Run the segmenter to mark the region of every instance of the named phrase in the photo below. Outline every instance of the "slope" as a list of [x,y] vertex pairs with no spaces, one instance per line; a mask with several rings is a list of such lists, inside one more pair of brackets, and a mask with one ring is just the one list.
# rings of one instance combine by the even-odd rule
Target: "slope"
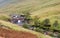
[[0,38],[2,37],[5,38],[37,38],[37,36],[28,32],[17,31],[9,29],[0,28]]
[[41,34],[42,33],[35,32],[31,30],[26,29],[16,25],[11,23],[0,20],[0,23],[4,26],[6,26],[13,30],[20,31],[27,32],[37,35],[38,38],[41,38],[39,37],[44,38],[48,38],[46,37],[51,38],[50,36]]
[[51,7],[55,6],[60,4],[60,1],[59,3],[60,0],[25,0],[26,1],[23,0],[21,3],[21,0],[20,1],[18,0],[10,0],[13,1],[6,4],[8,5],[6,5],[0,9],[1,12],[4,13],[20,13],[24,11],[26,11],[33,12],[44,8]]

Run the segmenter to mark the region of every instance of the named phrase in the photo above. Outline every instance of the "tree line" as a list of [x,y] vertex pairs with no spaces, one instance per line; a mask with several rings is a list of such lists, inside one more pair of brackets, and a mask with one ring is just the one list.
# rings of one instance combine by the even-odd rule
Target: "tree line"
[[[40,18],[38,16],[33,17],[33,18],[30,16],[31,14],[28,12],[22,13],[25,14],[26,17],[26,19],[30,19],[29,23],[30,22],[30,24],[24,24],[23,27],[25,27],[25,28],[30,28],[31,26],[32,30],[40,31],[40,29],[44,29],[44,30],[54,30],[54,28],[53,27],[57,27],[59,24],[58,20],[55,20],[55,22],[53,24],[51,24],[50,19],[47,18],[44,20],[41,23]],[[54,26],[52,27],[52,25]],[[32,23],[31,23],[32,22]],[[52,28],[51,27],[52,27]]]

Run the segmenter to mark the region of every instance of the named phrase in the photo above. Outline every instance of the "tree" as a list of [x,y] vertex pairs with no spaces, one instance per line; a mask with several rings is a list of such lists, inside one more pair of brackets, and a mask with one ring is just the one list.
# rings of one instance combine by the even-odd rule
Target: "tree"
[[43,25],[46,27],[50,27],[51,26],[50,21],[49,19],[45,19],[43,22]]
[[45,19],[42,23],[43,26],[41,27],[46,29],[44,30],[49,30],[51,26],[50,21],[49,19]]
[[31,18],[30,14],[31,15],[29,11],[24,11],[23,14],[24,14],[26,19],[30,19]]
[[34,26],[37,28],[39,28],[41,24],[40,23],[40,18],[36,16],[35,17],[33,20],[34,20]]
[[55,27],[59,25],[58,21],[56,20],[53,24]]
[[29,24],[31,21],[32,20],[31,15],[29,11],[24,11],[23,13],[25,16],[25,22]]

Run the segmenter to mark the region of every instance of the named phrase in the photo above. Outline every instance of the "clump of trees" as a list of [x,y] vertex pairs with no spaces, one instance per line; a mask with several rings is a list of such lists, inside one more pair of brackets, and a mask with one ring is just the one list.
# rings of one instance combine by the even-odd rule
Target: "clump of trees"
[[45,19],[42,23],[43,27],[43,29],[49,30],[51,26],[50,21],[49,19]]
[[39,32],[40,30],[41,25],[40,18],[36,16],[33,18],[34,26],[35,29],[34,30]]
[[[51,25],[50,19],[47,18],[41,22],[40,21],[40,17],[36,16],[32,18],[30,12],[24,12],[26,13],[22,13],[25,15],[26,19],[30,19],[27,21],[32,22],[34,22],[34,24],[30,24],[30,28],[31,27],[33,27],[33,30],[39,31],[40,29],[44,29],[45,28],[47,30],[52,30],[50,28],[52,24]],[[53,23],[53,26],[56,27],[59,25],[59,24],[57,20]],[[29,25],[27,24],[25,24],[24,27],[27,28],[29,28]],[[27,27],[27,26],[28,26],[28,27]],[[54,29],[54,28],[53,28],[53,29]]]
[[39,17],[35,16],[33,20],[34,22],[34,27],[38,28],[39,26],[40,28],[41,23],[40,25],[40,21]]
[[50,27],[51,26],[50,21],[49,19],[45,19],[43,22],[43,25],[46,27]]

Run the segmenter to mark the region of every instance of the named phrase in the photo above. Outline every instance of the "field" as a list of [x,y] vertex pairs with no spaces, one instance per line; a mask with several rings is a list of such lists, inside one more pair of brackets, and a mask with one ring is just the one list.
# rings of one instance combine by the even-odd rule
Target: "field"
[[[42,0],[26,0],[25,2],[24,0],[21,1],[21,0],[20,1],[18,0],[16,1],[16,0],[11,1],[6,5],[4,7],[1,7],[1,9],[0,9],[0,13],[3,13],[4,14],[5,13],[5,14],[12,14],[12,13],[22,13],[22,12],[30,12],[32,14],[32,16],[36,16],[36,15],[39,16],[42,19],[48,18],[52,20],[54,19],[58,19],[59,20],[59,17],[60,17],[60,1],[59,0],[43,0],[43,1]],[[19,1],[19,2],[18,1]],[[17,3],[18,2],[18,3]],[[17,5],[16,4],[17,4]]]
[[[18,32],[18,31],[21,32],[19,31],[27,32],[28,33],[28,32],[35,35],[39,38],[41,37],[42,38],[49,38],[51,36],[47,36],[41,33],[40,33],[30,30],[24,28],[15,24],[13,24],[9,22],[7,22],[7,19],[11,17],[8,16],[11,14],[18,13],[19,14],[27,12],[31,13],[32,19],[35,15],[36,16],[40,17],[41,22],[42,21],[47,18],[50,19],[51,25],[52,25],[51,28],[56,28],[54,29],[60,30],[60,0],[10,0],[6,1],[5,2],[3,1],[1,2],[0,11],[0,23],[3,25],[8,27],[8,28]],[[58,27],[53,27],[53,25],[51,24],[53,24],[56,19],[59,23]],[[7,30],[7,29],[6,28],[6,30]],[[10,30],[9,29],[9,31],[10,31]],[[0,31],[0,33],[1,33],[1,32]],[[30,34],[28,34],[28,35],[29,35]]]

